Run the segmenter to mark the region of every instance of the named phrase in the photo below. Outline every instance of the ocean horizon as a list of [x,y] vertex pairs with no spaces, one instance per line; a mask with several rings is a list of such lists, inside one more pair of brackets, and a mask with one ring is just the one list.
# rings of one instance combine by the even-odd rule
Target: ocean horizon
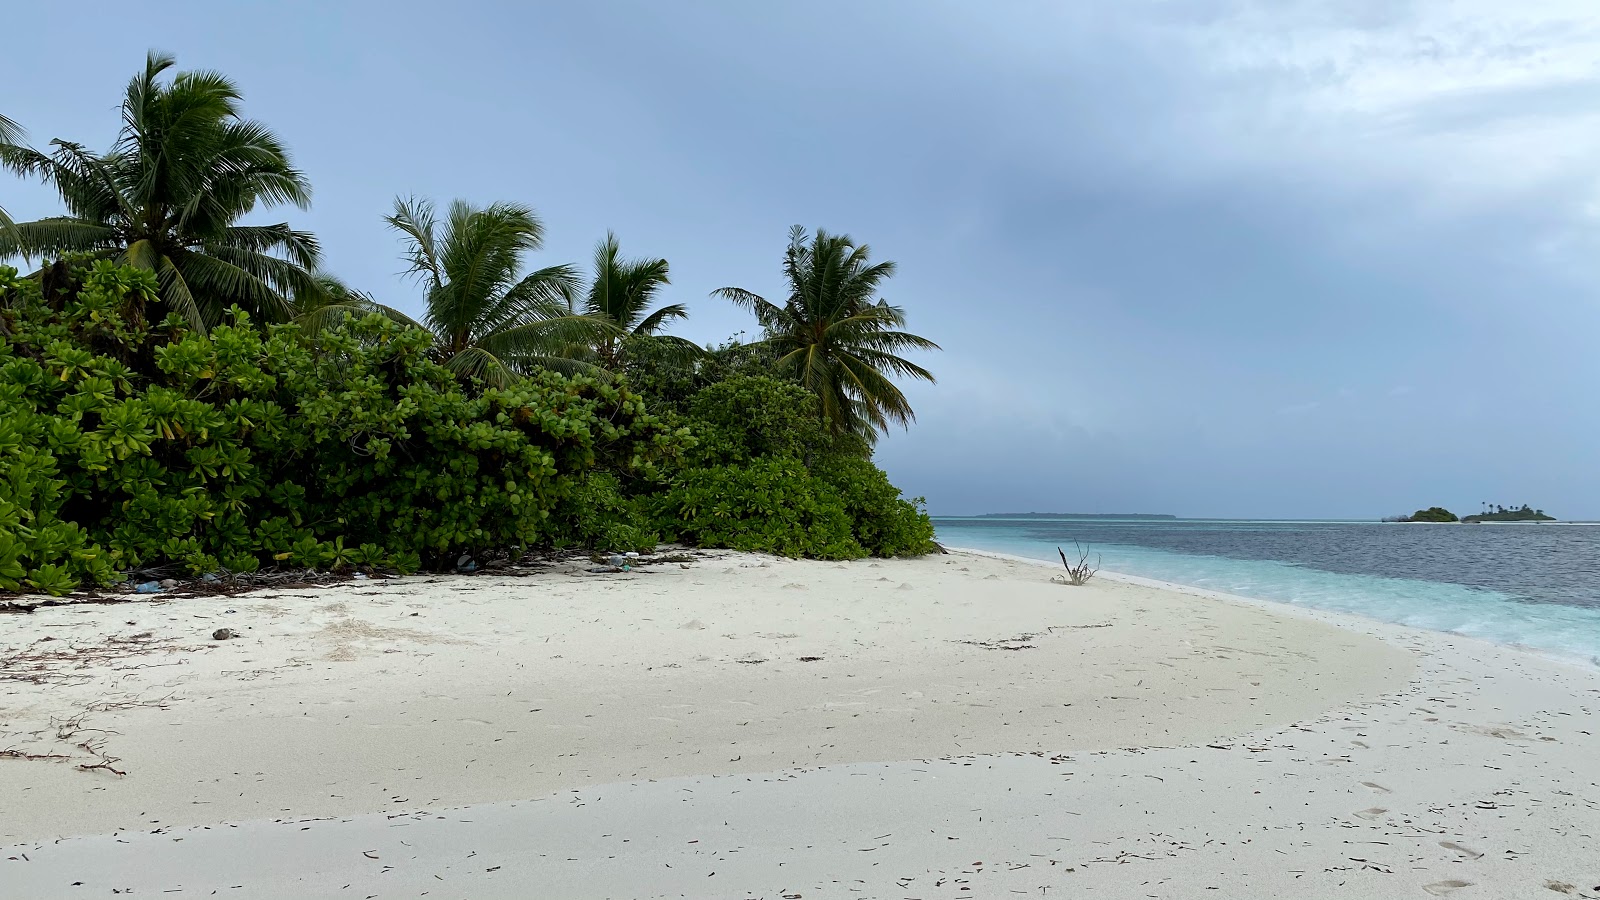
[[1476,638],[1600,667],[1600,531],[1593,522],[1493,523],[1477,526],[1385,523],[1321,519],[1140,519],[1111,516],[1049,518],[1036,514],[1028,518],[999,516],[933,517],[939,542],[949,546],[1005,553],[1059,564],[1058,546],[1076,563],[1080,546],[1105,570],[1301,607],[1363,616],[1379,621]]

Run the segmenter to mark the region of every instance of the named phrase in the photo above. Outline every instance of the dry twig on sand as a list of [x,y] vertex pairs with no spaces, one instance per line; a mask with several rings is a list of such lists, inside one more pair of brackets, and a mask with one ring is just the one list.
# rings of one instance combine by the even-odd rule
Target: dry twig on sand
[[1075,565],[1070,562],[1062,549],[1058,546],[1058,551],[1066,571],[1066,583],[1077,586],[1085,585],[1098,571],[1102,559],[1096,554],[1096,563],[1092,566],[1088,564],[1089,548],[1080,545],[1075,540],[1074,544],[1079,553],[1078,563]]

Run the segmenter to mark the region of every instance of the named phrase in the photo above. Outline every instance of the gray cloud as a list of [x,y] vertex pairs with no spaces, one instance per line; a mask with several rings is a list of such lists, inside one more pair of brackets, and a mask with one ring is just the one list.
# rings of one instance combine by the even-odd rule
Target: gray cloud
[[[671,258],[677,295],[695,310],[686,334],[711,341],[752,325],[743,314],[703,298],[724,283],[775,293],[783,231],[793,222],[851,232],[902,266],[887,295],[947,351],[929,360],[942,384],[914,390],[920,424],[885,441],[879,456],[895,477],[944,513],[1010,508],[1125,509],[1200,515],[1373,516],[1419,505],[1525,500],[1567,516],[1600,516],[1591,387],[1600,375],[1593,353],[1599,123],[1588,98],[1600,72],[1600,26],[1579,0],[1336,3],[1229,0],[1071,4],[1026,0],[1003,3],[662,4],[622,1],[509,11],[485,4],[192,5],[154,24],[84,14],[71,72],[52,65],[53,47],[24,42],[0,62],[12,84],[48,66],[52,80],[4,111],[42,137],[109,140],[111,103],[149,45],[177,51],[182,65],[223,67],[244,85],[249,109],[284,133],[317,185],[316,209],[294,219],[320,232],[341,274],[404,306],[417,302],[378,219],[394,193],[534,202],[551,226],[546,260],[586,259],[591,242],[615,227],[626,250]],[[43,192],[5,180],[1,203],[20,214],[53,209]]]

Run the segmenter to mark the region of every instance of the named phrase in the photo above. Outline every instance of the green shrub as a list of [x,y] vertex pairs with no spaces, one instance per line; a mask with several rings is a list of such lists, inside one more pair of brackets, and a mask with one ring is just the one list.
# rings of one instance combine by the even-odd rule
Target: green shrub
[[816,398],[799,385],[769,377],[736,375],[702,389],[688,402],[688,414],[698,443],[690,460],[709,465],[736,464],[767,457],[792,457],[808,461],[838,453],[837,444],[818,416]]
[[286,564],[330,569],[383,565],[403,570],[451,564],[457,554],[523,547],[573,531],[554,516],[596,468],[651,478],[657,462],[676,455],[684,437],[646,412],[641,398],[616,383],[546,374],[494,390],[464,386],[429,357],[430,335],[376,315],[306,336],[290,325],[258,330],[242,313],[203,336],[175,316],[149,327],[142,315],[156,288],[150,274],[100,261],[82,272],[77,290],[45,300],[37,282],[0,268],[0,477],[9,486],[0,507],[0,587],[65,592],[84,579],[106,584],[116,569],[177,563],[195,572]]
[[934,551],[934,528],[923,507],[923,500],[906,500],[883,471],[866,458],[841,455],[833,458],[820,471],[820,478],[842,502],[856,540],[870,555],[882,557],[921,555]]
[[659,541],[659,535],[651,526],[651,518],[639,498],[626,496],[620,480],[613,472],[600,471],[590,473],[581,479],[570,495],[561,502],[556,519],[566,527],[556,537],[556,544],[615,551],[649,551],[654,549]]
[[870,459],[868,447],[854,436],[833,436],[817,412],[816,397],[798,385],[768,377],[735,375],[703,388],[688,401],[688,421],[697,443],[665,492],[654,500],[662,531],[679,540],[709,546],[832,559],[919,554],[932,550],[933,526],[918,504],[906,501]]
[[680,540],[703,546],[828,559],[858,558],[868,554],[851,534],[851,521],[841,501],[796,458],[780,456],[750,460],[742,464],[687,468],[680,473],[659,503],[667,516],[663,524]]

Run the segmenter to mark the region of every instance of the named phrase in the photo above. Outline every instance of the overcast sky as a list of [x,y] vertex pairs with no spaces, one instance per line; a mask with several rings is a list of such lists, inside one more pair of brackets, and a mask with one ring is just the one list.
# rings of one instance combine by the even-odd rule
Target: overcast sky
[[[748,315],[706,295],[726,284],[781,298],[779,259],[791,223],[849,233],[901,267],[884,294],[945,351],[925,358],[940,384],[911,387],[919,423],[881,443],[880,463],[937,515],[999,511],[1168,512],[1188,516],[1368,518],[1438,504],[1470,512],[1483,500],[1540,506],[1560,517],[1600,517],[1600,252],[1600,11],[1591,0],[1260,0],[989,2],[817,0],[810,2],[326,3],[163,3],[157,15],[128,15],[126,5],[77,3],[69,17],[43,3],[9,10],[1,108],[40,144],[58,136],[108,148],[123,87],[151,47],[176,53],[180,68],[220,68],[242,85],[247,113],[276,129],[314,183],[314,208],[272,213],[322,237],[327,267],[388,302],[416,311],[419,291],[400,277],[399,244],[380,222],[396,194],[531,203],[547,223],[547,247],[532,262],[586,261],[609,227],[630,255],[665,256],[692,319],[677,331],[705,343],[754,327]],[[60,210],[44,190],[0,174],[0,203],[20,220]]]

